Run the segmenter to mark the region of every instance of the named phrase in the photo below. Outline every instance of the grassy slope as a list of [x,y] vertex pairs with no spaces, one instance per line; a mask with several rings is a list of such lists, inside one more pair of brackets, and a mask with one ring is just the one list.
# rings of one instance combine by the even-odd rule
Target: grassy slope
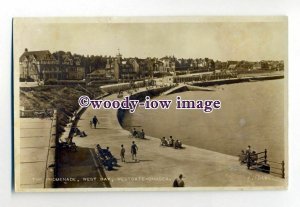
[[[70,121],[71,115],[72,117],[74,111],[76,111],[79,107],[78,102],[78,98],[83,95],[89,95],[91,98],[91,94],[87,94],[87,92],[82,88],[78,86],[40,86],[42,87],[26,88],[20,88],[20,106],[24,107],[26,111],[27,110],[43,110],[48,108],[53,108],[57,109],[58,115],[58,129],[59,133],[63,132],[66,125]],[[97,93],[97,91],[93,91],[93,93]]]

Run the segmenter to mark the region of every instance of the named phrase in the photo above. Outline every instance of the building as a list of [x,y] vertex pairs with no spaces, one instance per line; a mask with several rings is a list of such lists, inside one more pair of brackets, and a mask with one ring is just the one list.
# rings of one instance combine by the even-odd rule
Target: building
[[254,63],[252,62],[247,61],[243,60],[239,62],[237,66],[237,70],[242,71],[251,71],[251,70],[253,67]]
[[61,72],[62,74],[66,74],[63,78],[63,79],[72,80],[81,80],[85,79],[85,68],[82,64],[81,60],[79,56],[73,55],[73,56],[68,54],[68,55],[65,56],[61,65],[60,66]]
[[164,63],[161,61],[157,59],[154,59],[154,73],[164,73],[165,71],[163,65],[164,67]]
[[100,80],[105,80],[107,79],[106,74],[106,70],[104,69],[97,69],[92,72],[88,74],[87,73],[87,78],[89,81]]
[[52,79],[55,80],[81,80],[85,78],[85,68],[82,64],[80,57],[81,56],[73,55],[69,52],[65,53],[63,52],[59,55],[57,55],[57,59],[53,54],[51,54],[49,50],[33,51],[28,51],[26,48],[24,52],[19,59],[20,69],[20,81],[37,81],[44,80],[44,81]]
[[24,52],[19,59],[20,73],[20,81],[37,81],[52,78],[58,79],[61,77],[61,73],[59,69],[59,65],[58,62],[50,52],[49,50],[35,51],[30,51],[26,48]]
[[235,70],[237,66],[236,64],[230,64],[227,69],[230,70]]
[[114,78],[117,82],[118,81],[121,79],[121,81],[130,81],[138,79],[140,72],[140,65],[136,59],[134,58],[129,58],[127,59],[123,58],[120,52],[117,53],[119,54],[117,54],[113,64],[114,66]]
[[120,68],[118,59],[116,58],[114,61],[114,79],[117,81],[119,81],[120,77]]
[[252,67],[253,70],[261,70],[262,69],[261,64],[260,62],[255,62]]
[[160,60],[163,64],[163,71],[161,72],[175,72],[175,61],[172,60],[172,58],[166,56],[166,57],[161,58]]
[[81,80],[85,79],[85,68],[81,66],[74,66],[72,67],[68,67],[66,73],[67,71],[67,77],[64,79],[71,80]]
[[140,71],[139,65],[136,59],[134,58],[130,58],[128,61],[128,62],[132,67],[134,72],[138,74]]
[[225,62],[220,61],[216,60],[215,63],[215,69],[218,70],[226,69],[226,67],[227,63]]
[[122,60],[120,64],[118,64],[119,70],[119,76],[121,80],[122,78],[122,81],[129,81],[137,79],[138,73],[135,71],[138,69],[135,69],[133,64],[131,64],[129,60]]

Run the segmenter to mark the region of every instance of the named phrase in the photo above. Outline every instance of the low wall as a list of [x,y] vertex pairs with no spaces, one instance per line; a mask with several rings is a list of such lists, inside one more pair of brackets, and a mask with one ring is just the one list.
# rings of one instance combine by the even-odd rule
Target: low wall
[[144,87],[149,84],[149,81],[147,80],[143,81],[136,81],[133,83],[122,83],[114,84],[110,85],[100,86],[100,90],[109,93],[118,93],[120,91],[124,91],[128,90],[133,89],[133,85],[135,89],[136,88],[139,88]]
[[[135,94],[130,95],[130,99],[138,100],[140,101],[144,101],[146,96],[152,97],[157,96],[173,87],[174,86],[165,86],[163,87],[151,88],[147,90],[143,90],[139,92],[133,93]],[[124,109],[118,109],[117,116],[119,123],[123,128],[123,121],[126,114],[127,113],[129,113],[128,110]]]
[[231,84],[238,83],[246,82],[257,81],[272,80],[285,78],[284,77],[283,75],[276,75],[274,76],[263,76],[251,77],[235,78],[229,79],[213,80],[201,82],[196,82],[191,85],[198,86],[204,86],[202,87],[217,85]]
[[49,142],[48,155],[46,167],[45,188],[51,188],[55,187],[54,184],[53,179],[55,178],[57,170],[56,162],[56,158],[57,134],[57,112],[58,111],[54,110],[50,133],[50,138]]

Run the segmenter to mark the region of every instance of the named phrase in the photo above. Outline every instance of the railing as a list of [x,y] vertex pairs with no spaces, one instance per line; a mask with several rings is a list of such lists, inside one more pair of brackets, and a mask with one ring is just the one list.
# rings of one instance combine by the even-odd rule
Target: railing
[[23,118],[52,118],[54,113],[54,109],[50,108],[52,109],[38,110],[20,110],[20,117]]
[[[240,160],[243,165],[243,163],[247,164],[247,168],[249,169],[253,169],[267,173],[273,174],[282,177],[280,178],[285,178],[285,163],[284,161],[280,162],[276,162],[274,161],[268,160],[267,149],[264,150],[264,151],[256,153],[246,152],[246,154],[240,155]],[[270,165],[271,163],[272,165],[272,166]]]
[[268,160],[267,161],[267,162],[272,163],[277,165],[276,167],[272,166],[272,169],[274,169],[277,171],[270,171],[270,173],[281,176],[283,178],[285,178],[285,163],[284,161],[280,162],[276,162]]
[[58,153],[56,149],[57,145],[57,112],[55,109],[53,112],[53,119],[52,119],[50,135],[48,150],[47,158],[47,162],[45,175],[44,186],[46,188],[52,188],[56,186],[55,182],[53,182],[54,178],[57,177],[57,167],[58,169],[57,162],[57,153]]
[[214,73],[216,74],[210,73],[212,74],[199,74],[195,75],[191,74],[188,76],[177,76],[173,77],[173,82],[176,83],[186,82],[197,81],[209,81],[222,79],[226,79],[237,78],[237,74],[235,73]]
[[[262,163],[267,164],[267,150],[266,149],[262,152],[256,153],[249,156],[255,155],[253,156],[257,156],[257,160],[263,160],[255,163],[257,164],[264,164]],[[263,156],[260,156],[261,155]]]

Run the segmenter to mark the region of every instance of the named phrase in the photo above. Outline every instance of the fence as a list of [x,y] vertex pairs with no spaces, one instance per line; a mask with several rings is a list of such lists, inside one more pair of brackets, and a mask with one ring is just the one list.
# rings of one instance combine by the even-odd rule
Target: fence
[[280,162],[276,162],[268,160],[268,162],[272,164],[276,164],[276,167],[272,166],[272,170],[273,169],[277,171],[270,171],[271,174],[273,174],[281,176],[283,178],[285,178],[285,163],[284,161]]
[[57,112],[55,109],[53,112],[53,117],[51,125],[50,137],[48,150],[47,161],[45,177],[44,186],[46,188],[51,188],[55,187],[55,185],[54,178],[57,177],[57,167],[58,169],[57,162],[57,149],[56,151],[57,143]]
[[224,79],[237,78],[237,74],[235,73],[212,73],[210,74],[199,74],[195,75],[191,74],[187,76],[177,76],[173,77],[173,82],[176,83],[186,82],[199,81],[206,81],[217,80]]
[[[244,159],[241,159],[241,162],[247,164],[247,168],[250,169],[250,168],[253,169],[267,173],[273,174],[282,177],[280,178],[285,178],[285,163],[284,161],[280,162],[276,162],[274,161],[268,160],[267,149],[264,150],[264,151],[256,153],[247,152],[244,156]],[[272,165],[272,166],[270,165],[271,163]]]
[[43,110],[20,110],[20,117],[23,118],[52,118],[54,113],[54,109],[45,109]]

